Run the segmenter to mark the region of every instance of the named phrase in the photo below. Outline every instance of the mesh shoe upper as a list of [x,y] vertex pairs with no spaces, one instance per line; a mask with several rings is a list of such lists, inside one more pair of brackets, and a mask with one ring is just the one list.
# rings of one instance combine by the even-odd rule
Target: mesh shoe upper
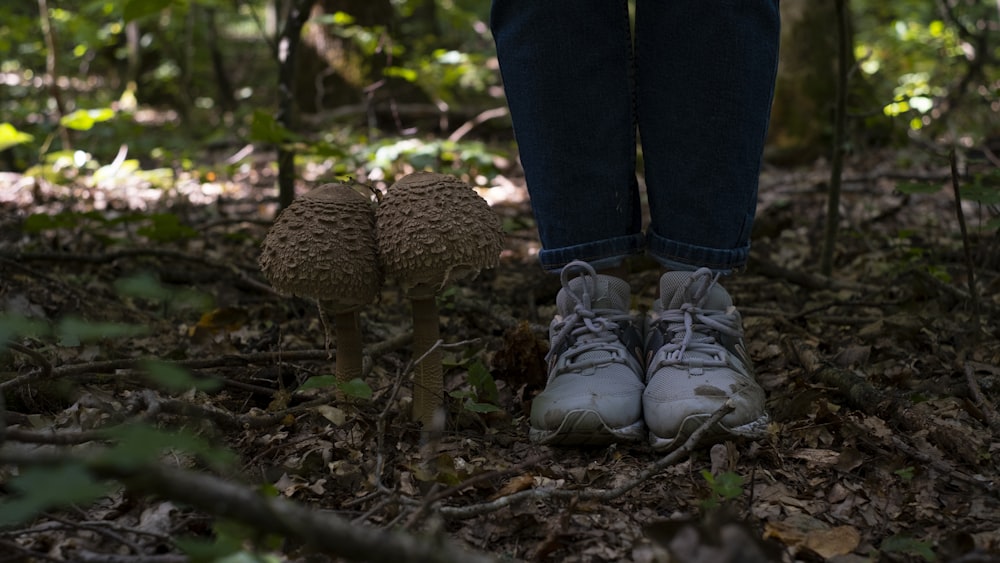
[[693,272],[668,272],[661,277],[660,298],[655,304],[650,321],[646,344],[649,360],[647,366],[647,384],[643,397],[644,414],[651,444],[657,449],[667,448],[678,439],[683,440],[730,398],[736,409],[724,417],[718,427],[712,430],[717,435],[731,434],[757,436],[764,431],[768,419],[764,410],[765,394],[753,377],[752,367],[743,345],[742,321],[729,295],[717,282],[717,276],[706,268]]
[[642,405],[643,386],[641,361],[642,337],[636,319],[629,314],[630,290],[628,283],[616,277],[597,274],[587,263],[577,261],[566,266],[562,273],[563,288],[557,296],[557,314],[550,326],[549,378],[545,390],[532,400],[530,439],[542,443],[577,444],[602,444],[617,440],[638,440],[643,436]]

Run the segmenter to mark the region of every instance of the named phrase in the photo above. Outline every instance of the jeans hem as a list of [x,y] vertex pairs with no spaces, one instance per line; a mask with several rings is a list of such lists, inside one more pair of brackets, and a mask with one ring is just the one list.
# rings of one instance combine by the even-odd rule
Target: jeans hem
[[645,237],[640,233],[590,242],[583,244],[551,249],[544,249],[539,252],[539,260],[544,270],[551,273],[560,273],[563,267],[575,260],[581,260],[588,263],[596,269],[610,268],[621,264],[626,257],[642,254],[644,249]]
[[725,275],[744,270],[749,256],[749,244],[743,247],[734,249],[719,249],[699,246],[680,242],[664,238],[651,231],[647,235],[647,251],[650,256],[662,265],[670,269],[692,271],[703,267],[708,268],[717,273]]

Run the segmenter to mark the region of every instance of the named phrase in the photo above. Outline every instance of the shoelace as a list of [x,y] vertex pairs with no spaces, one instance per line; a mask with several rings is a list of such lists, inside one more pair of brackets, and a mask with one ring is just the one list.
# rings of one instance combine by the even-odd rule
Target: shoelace
[[[614,310],[592,309],[592,295],[596,286],[596,272],[590,265],[582,262],[573,262],[562,269],[561,276],[562,285],[575,302],[572,313],[564,317],[560,323],[558,332],[551,338],[550,349],[545,360],[549,362],[568,338],[574,341],[561,355],[564,360],[567,371],[578,371],[621,358],[620,340],[616,333],[620,326],[619,322],[630,321],[630,316],[626,313]],[[569,276],[574,271],[579,271],[582,282],[582,296],[569,289]],[[576,360],[583,354],[591,351],[601,351],[609,353],[612,357],[599,360],[588,359]],[[550,379],[558,374],[552,372]]]
[[735,316],[725,311],[702,309],[712,287],[717,283],[718,277],[707,270],[694,273],[682,290],[687,292],[689,287],[697,283],[701,284],[692,297],[692,303],[683,303],[679,309],[666,310],[661,315],[659,322],[666,325],[666,331],[675,335],[664,347],[667,353],[660,362],[660,366],[666,366],[692,362],[692,358],[687,353],[702,353],[710,359],[698,358],[698,362],[704,366],[725,367],[727,351],[709,332],[714,331],[730,336],[739,337],[741,328]]

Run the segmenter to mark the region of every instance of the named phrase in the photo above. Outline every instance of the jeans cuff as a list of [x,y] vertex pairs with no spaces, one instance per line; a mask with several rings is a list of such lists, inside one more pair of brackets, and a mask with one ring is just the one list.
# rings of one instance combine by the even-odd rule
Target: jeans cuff
[[663,238],[650,230],[647,235],[647,251],[649,255],[662,265],[670,269],[691,271],[704,267],[724,275],[743,270],[748,260],[749,252],[749,244],[741,248],[731,249],[718,249],[694,245]]
[[583,244],[551,249],[544,249],[539,252],[539,260],[544,270],[551,273],[559,273],[563,267],[575,260],[581,260],[586,262],[596,269],[610,268],[619,265],[628,256],[642,254],[644,248],[645,238],[640,232],[635,234],[590,242]]

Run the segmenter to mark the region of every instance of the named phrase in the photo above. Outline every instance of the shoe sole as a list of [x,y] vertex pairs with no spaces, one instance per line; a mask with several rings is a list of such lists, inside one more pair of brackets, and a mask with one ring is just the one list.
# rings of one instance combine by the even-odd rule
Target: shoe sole
[[577,410],[568,412],[557,429],[540,429],[531,427],[529,431],[529,438],[532,442],[545,445],[590,446],[605,445],[616,442],[641,441],[645,434],[645,425],[642,419],[621,428],[613,428],[607,425],[599,413],[592,410]]
[[[702,439],[701,445],[706,445],[717,442],[726,438],[744,438],[755,439],[766,435],[769,417],[766,413],[757,419],[742,425],[730,428],[718,423],[708,430]],[[650,444],[655,451],[663,451],[685,442],[701,425],[711,415],[691,415],[684,420],[677,434],[672,438],[663,438],[650,431],[648,438]]]

